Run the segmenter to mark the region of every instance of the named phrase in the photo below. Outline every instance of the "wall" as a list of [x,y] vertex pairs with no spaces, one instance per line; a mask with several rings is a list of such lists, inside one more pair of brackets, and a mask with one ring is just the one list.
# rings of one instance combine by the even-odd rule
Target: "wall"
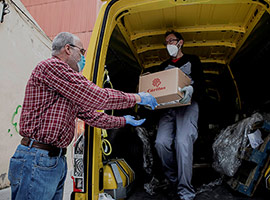
[[22,2],[28,10],[33,17],[38,23],[48,36],[52,39],[60,32],[67,31],[72,33],[78,36],[81,40],[84,46],[84,48],[88,48],[88,46],[98,11],[102,3],[100,0],[22,0]]
[[1,138],[0,143],[0,155],[1,159],[0,166],[0,189],[6,187],[9,183],[7,177],[9,161],[21,139],[21,136],[17,133],[19,118],[21,110],[20,106],[21,106],[23,102],[25,86],[32,70],[39,61],[50,56],[51,49],[51,41],[39,27],[35,24],[36,22],[32,19],[27,11],[19,0],[12,0],[22,11],[19,10],[10,0],[6,0],[9,6],[9,14],[5,15],[3,23],[0,23],[0,53],[1,59],[0,66],[1,70],[0,77],[0,135]]

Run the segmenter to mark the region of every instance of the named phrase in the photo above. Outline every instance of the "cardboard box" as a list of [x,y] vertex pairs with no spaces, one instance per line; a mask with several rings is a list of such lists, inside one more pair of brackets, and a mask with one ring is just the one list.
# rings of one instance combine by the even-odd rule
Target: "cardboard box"
[[157,109],[182,106],[186,105],[190,105],[190,103],[188,104],[183,104],[179,103],[179,101],[183,96],[183,94],[179,90],[185,86],[190,85],[191,81],[191,79],[184,73],[178,68],[173,68],[171,69],[170,69],[154,73],[144,74],[140,76],[139,83],[139,92],[147,92],[154,96],[159,104],[157,108],[155,109]]

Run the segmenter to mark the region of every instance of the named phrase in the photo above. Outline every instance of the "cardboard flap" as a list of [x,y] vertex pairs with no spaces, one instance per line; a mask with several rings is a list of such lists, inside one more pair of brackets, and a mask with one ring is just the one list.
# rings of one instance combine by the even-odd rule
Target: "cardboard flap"
[[139,76],[144,76],[150,74],[150,72],[146,72],[142,74]]

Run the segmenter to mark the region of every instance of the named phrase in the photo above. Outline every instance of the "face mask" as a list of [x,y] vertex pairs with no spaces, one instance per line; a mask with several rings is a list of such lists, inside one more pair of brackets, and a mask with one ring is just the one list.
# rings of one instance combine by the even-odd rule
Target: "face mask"
[[180,41],[175,45],[167,45],[167,50],[170,56],[175,57],[177,56],[178,52],[181,47],[180,45],[179,49],[177,46]]
[[81,72],[83,69],[85,65],[85,58],[82,54],[81,57],[81,58],[79,62],[77,62],[77,64],[79,72]]

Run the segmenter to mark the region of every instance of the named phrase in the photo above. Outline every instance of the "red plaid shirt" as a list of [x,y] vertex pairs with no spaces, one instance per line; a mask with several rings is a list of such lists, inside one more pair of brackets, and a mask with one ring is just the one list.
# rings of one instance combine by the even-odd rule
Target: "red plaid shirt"
[[53,57],[39,63],[33,71],[26,86],[25,96],[20,121],[20,135],[27,137],[32,138],[40,142],[63,148],[68,146],[72,141],[74,134],[76,117],[80,118],[88,124],[92,126],[106,129],[123,127],[126,123],[124,117],[111,116],[96,110],[124,109],[129,107],[133,107],[136,103],[135,95],[111,89],[103,89],[97,86],[82,75],[76,72],[65,63],[56,57]]

